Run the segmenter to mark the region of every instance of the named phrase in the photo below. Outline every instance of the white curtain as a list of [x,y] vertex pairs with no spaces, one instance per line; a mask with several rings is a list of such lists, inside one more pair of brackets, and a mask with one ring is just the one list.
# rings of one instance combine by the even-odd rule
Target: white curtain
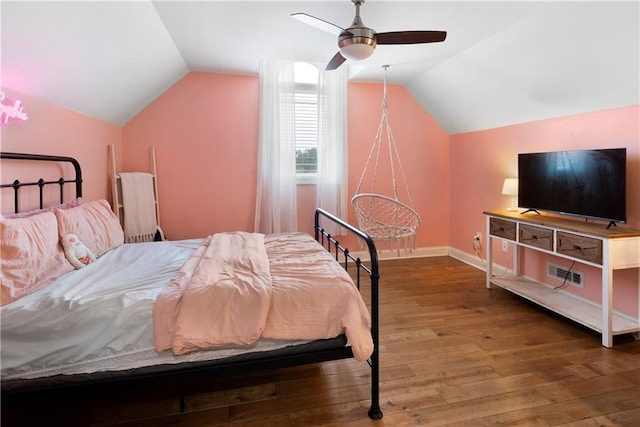
[[255,231],[267,234],[297,230],[296,179],[294,97],[294,65],[293,61],[273,60],[260,60],[260,118],[257,178],[257,193],[255,223]]
[[[267,234],[297,230],[295,114],[295,98],[294,61],[264,59],[260,64],[260,118],[255,231]],[[347,215],[346,89],[347,85],[346,66],[334,71],[320,73],[318,107],[318,141],[317,206],[345,219]],[[332,234],[340,234],[341,230],[328,224],[325,229]]]
[[[319,92],[319,124],[317,206],[326,210],[343,219],[347,219],[347,183],[347,146],[346,142],[347,116],[346,108],[347,96],[347,67],[344,66],[332,71],[324,71],[320,73]],[[336,226],[322,224],[330,234],[343,234],[343,230]]]

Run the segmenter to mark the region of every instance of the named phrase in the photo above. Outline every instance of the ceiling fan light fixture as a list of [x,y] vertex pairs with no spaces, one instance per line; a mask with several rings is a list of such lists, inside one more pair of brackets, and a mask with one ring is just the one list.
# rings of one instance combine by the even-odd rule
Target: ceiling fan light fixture
[[346,59],[351,60],[363,60],[369,57],[373,54],[375,48],[374,45],[365,43],[351,43],[340,47],[340,52]]
[[339,49],[342,56],[349,60],[364,60],[373,54],[377,43],[374,30],[364,27],[351,27],[340,36],[338,44]]

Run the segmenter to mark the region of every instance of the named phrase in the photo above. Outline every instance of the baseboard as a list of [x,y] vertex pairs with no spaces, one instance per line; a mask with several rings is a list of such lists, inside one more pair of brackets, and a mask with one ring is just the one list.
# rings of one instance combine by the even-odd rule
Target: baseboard
[[[442,256],[449,256],[483,271],[486,271],[486,262],[483,258],[482,261],[477,255],[469,253],[450,247],[423,247],[410,251],[400,250],[399,252],[394,250],[387,250],[379,251],[378,256],[378,260],[393,259],[403,259],[429,257]],[[355,251],[350,253],[355,257],[359,258],[363,261],[369,261],[369,254],[365,251]],[[505,266],[493,263],[493,267],[494,271],[506,271]]]
[[[486,272],[486,260],[484,259],[481,260],[477,255],[468,253],[453,248],[449,248],[449,256],[479,269]],[[513,270],[500,264],[493,263],[493,276],[498,275],[499,276],[507,274],[513,274]]]
[[[441,256],[445,256],[449,255],[449,247],[429,247],[427,248],[417,248],[410,251],[402,249],[398,251],[394,250],[386,250],[378,251],[378,260],[393,259],[402,259],[417,258]],[[369,253],[366,251],[355,251],[350,253],[355,257],[359,258],[363,261],[369,261]]]
[[399,252],[395,250],[387,250],[379,251],[378,256],[379,259],[413,258],[431,257],[440,256],[448,256],[448,247],[424,247],[422,248],[417,248],[411,251],[406,251],[401,249]]
[[449,248],[448,255],[460,261],[470,265],[486,272],[486,267],[485,260],[481,260],[477,255],[469,253],[453,248]]

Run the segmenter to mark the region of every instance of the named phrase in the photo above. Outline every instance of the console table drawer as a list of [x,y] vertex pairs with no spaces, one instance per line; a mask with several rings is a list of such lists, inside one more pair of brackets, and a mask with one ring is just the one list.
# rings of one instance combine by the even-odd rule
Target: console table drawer
[[558,231],[557,234],[557,252],[561,254],[584,260],[601,265],[602,263],[602,240]]
[[490,234],[496,236],[504,238],[515,241],[516,239],[516,223],[511,221],[504,220],[495,218],[490,218]]
[[519,242],[532,246],[551,251],[553,248],[553,230],[545,228],[522,224],[520,224],[519,233]]

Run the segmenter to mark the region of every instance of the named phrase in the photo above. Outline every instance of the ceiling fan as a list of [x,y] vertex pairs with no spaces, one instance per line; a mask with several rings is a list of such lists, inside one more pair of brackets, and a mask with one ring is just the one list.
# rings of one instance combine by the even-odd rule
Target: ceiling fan
[[291,15],[295,19],[320,29],[337,35],[339,50],[327,65],[326,70],[335,70],[348,59],[353,60],[362,60],[368,58],[373,52],[377,44],[385,45],[400,44],[411,44],[441,42],[445,40],[447,33],[443,31],[402,31],[377,33],[363,24],[360,15],[360,6],[364,4],[366,0],[351,0],[356,9],[355,16],[351,26],[345,29],[329,22],[305,13],[295,13]]

